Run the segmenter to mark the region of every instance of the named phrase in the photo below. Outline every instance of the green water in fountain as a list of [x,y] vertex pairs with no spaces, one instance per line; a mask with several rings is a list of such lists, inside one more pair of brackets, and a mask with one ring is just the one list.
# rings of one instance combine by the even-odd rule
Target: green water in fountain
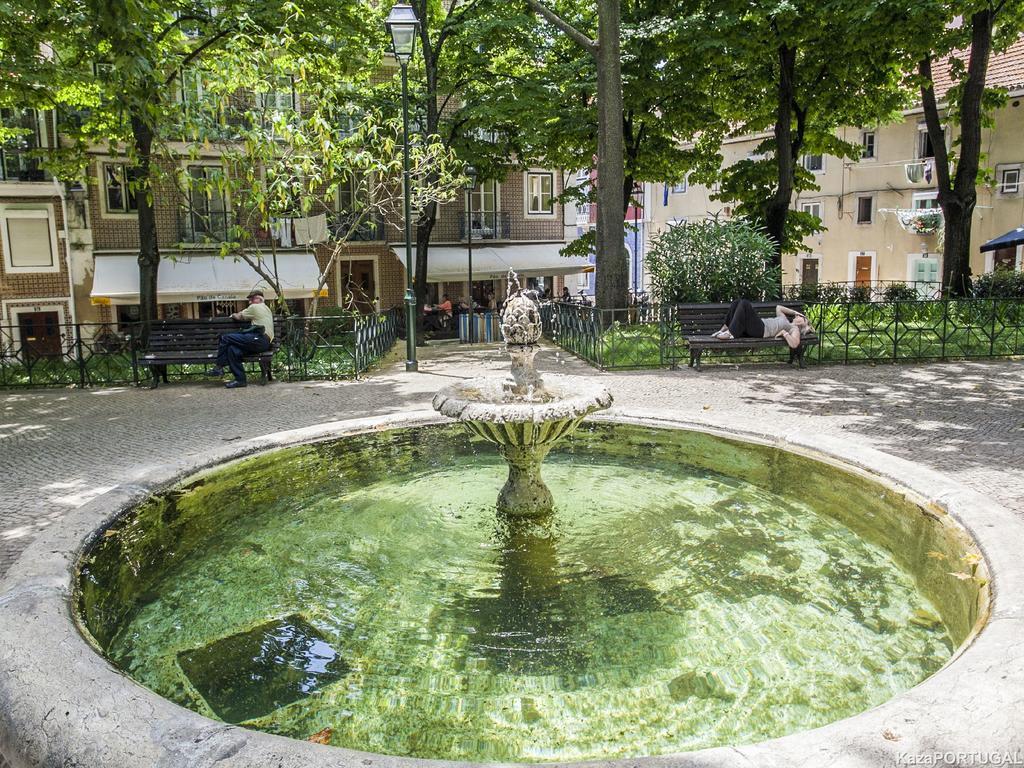
[[[491,446],[470,441],[460,428],[433,428],[365,436],[280,451],[236,463],[152,501],[101,539],[82,566],[80,602],[84,623],[114,662],[143,685],[202,714],[301,739],[329,727],[331,744],[386,754],[481,761],[564,761],[662,754],[716,745],[752,742],[820,725],[871,707],[916,684],[948,660],[954,644],[937,611],[889,552],[840,523],[852,513],[778,493],[803,466],[706,436],[681,433],[678,439],[638,428],[586,426],[566,448],[552,452],[543,469],[557,506],[551,519],[513,522],[496,518],[493,500],[508,470]],[[721,466],[775,477],[765,487],[679,461],[700,446]],[[839,491],[848,506],[880,504],[876,487]]]

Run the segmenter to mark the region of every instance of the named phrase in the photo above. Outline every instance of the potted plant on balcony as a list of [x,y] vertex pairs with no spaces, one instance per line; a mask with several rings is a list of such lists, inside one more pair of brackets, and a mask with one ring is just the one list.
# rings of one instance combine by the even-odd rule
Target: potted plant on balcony
[[923,235],[935,234],[941,231],[943,227],[943,216],[940,209],[917,209],[913,210],[903,210],[898,212],[900,224],[906,231],[914,234]]

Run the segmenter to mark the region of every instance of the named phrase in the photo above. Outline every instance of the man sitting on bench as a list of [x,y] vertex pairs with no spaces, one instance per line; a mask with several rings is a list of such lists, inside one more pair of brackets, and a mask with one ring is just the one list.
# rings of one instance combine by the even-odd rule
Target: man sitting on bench
[[274,332],[274,319],[271,311],[264,302],[264,293],[257,289],[248,294],[249,306],[231,316],[235,321],[250,320],[251,327],[238,332],[221,334],[215,366],[207,374],[218,378],[224,375],[224,366],[228,365],[235,380],[226,383],[225,387],[230,389],[248,386],[242,360],[245,355],[266,352],[271,348]]
[[799,347],[803,335],[814,332],[805,316],[794,310],[781,305],[776,306],[776,317],[761,319],[749,299],[736,299],[731,304],[722,327],[713,337],[722,340],[738,338],[762,338],[767,339],[781,336],[792,350]]

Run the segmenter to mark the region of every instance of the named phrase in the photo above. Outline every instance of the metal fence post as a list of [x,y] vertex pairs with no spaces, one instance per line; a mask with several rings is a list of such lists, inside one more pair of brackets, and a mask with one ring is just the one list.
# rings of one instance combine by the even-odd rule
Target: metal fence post
[[942,326],[940,350],[940,358],[943,362],[947,360],[946,353],[946,349],[948,326],[948,316],[950,303],[949,299],[944,297],[941,301],[943,305]]
[[989,357],[993,357],[994,355],[996,328],[996,320],[997,304],[995,299],[990,299],[991,305],[991,313],[992,317],[989,350]]
[[893,345],[893,360],[895,363],[898,359],[898,354],[900,322],[900,311],[901,301],[898,300],[894,302],[894,322]]
[[79,384],[80,388],[86,387],[86,370],[83,349],[80,324],[76,323],[74,327],[75,335],[75,342],[76,354],[79,372]]

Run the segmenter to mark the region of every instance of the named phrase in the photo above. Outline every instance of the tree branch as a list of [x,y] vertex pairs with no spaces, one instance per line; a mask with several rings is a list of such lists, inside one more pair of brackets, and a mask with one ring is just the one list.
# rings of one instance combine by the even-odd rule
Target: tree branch
[[940,204],[943,202],[945,194],[950,190],[949,165],[944,136],[938,109],[932,76],[931,57],[927,56],[918,63],[919,74],[922,78],[921,91],[923,109],[928,133],[931,140],[935,163],[936,178]]
[[597,41],[591,38],[570,24],[537,0],[527,0],[528,5],[537,13],[550,23],[559,29],[571,39],[593,55],[597,54],[598,48]]
[[165,86],[169,86],[178,75],[180,70],[184,70],[194,61],[207,49],[235,30],[231,26],[222,30],[215,35],[208,39],[191,51],[188,55],[184,57],[177,70],[170,75],[165,82]]

